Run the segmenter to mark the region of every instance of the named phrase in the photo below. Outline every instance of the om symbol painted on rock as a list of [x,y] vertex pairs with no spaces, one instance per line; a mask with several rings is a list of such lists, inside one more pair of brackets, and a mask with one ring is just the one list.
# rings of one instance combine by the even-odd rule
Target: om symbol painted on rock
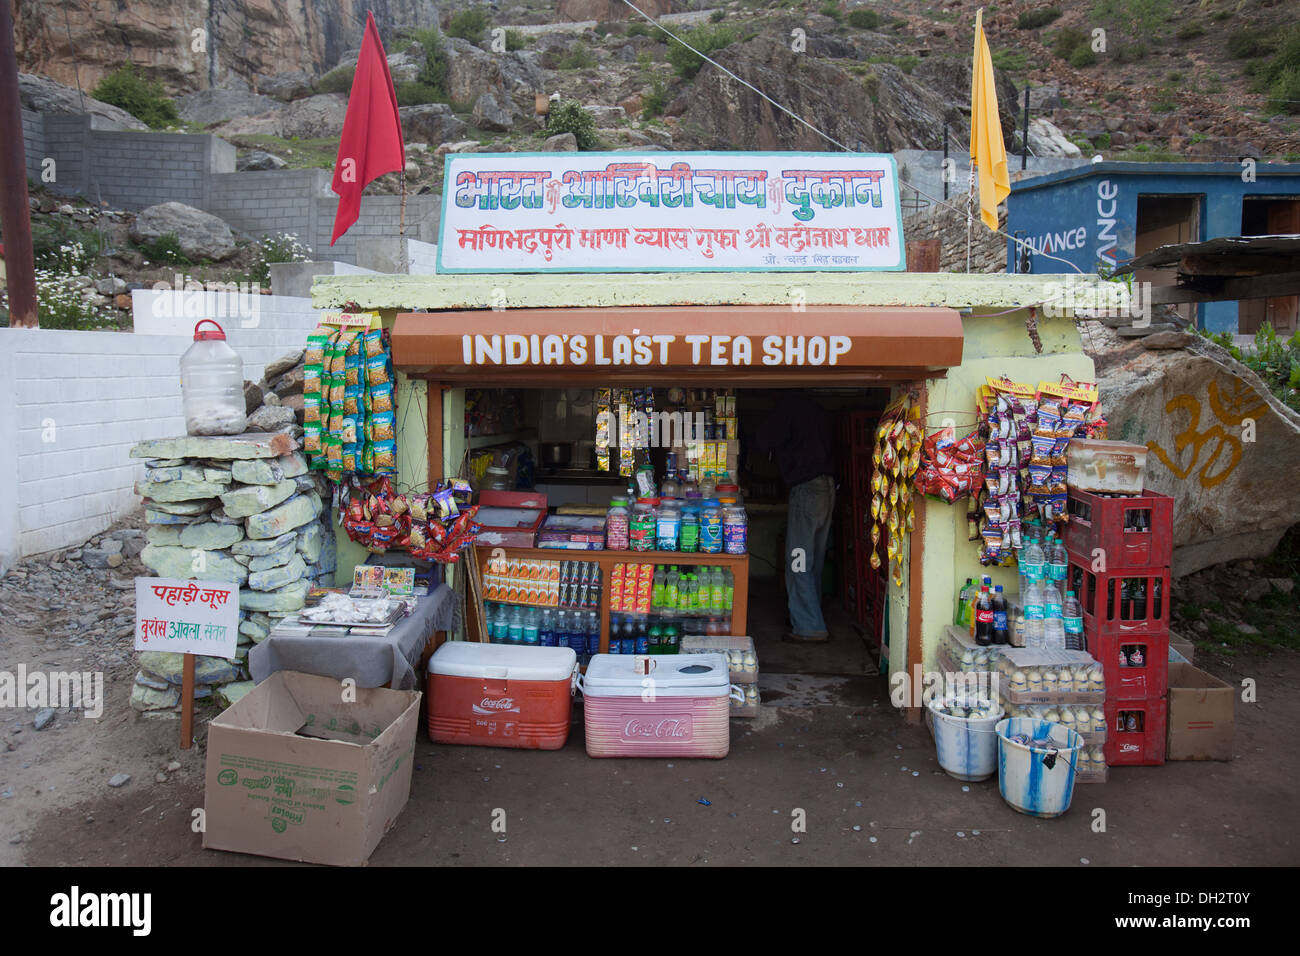
[[[1200,400],[1189,394],[1178,395],[1165,405],[1166,415],[1182,409],[1188,413],[1189,419],[1185,429],[1175,435],[1173,457],[1155,441],[1147,441],[1147,446],[1178,479],[1186,479],[1196,467],[1206,446],[1210,446],[1210,452],[1198,474],[1200,485],[1207,489],[1217,486],[1227,479],[1239,463],[1244,451],[1239,435],[1243,421],[1256,418],[1268,410],[1268,405],[1244,382],[1235,379],[1229,384],[1222,387],[1217,379],[1208,384],[1207,397],[1216,421],[1204,430],[1199,430],[1202,408]],[[1192,449],[1192,454],[1185,468],[1178,464],[1189,445]],[[1248,400],[1258,402],[1247,407]]]

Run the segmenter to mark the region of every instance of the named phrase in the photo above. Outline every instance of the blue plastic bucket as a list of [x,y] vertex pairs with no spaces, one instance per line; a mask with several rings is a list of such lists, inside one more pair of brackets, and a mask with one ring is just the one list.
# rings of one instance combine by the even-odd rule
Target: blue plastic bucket
[[967,702],[948,698],[931,700],[928,706],[939,765],[950,775],[962,781],[977,781],[987,779],[997,772],[997,739],[995,728],[1004,715],[1001,707],[997,702],[980,699],[970,699],[971,706],[992,707],[995,714],[986,718],[968,718],[942,713],[942,706]]
[[[1003,799],[1012,807],[1020,812],[1039,818],[1050,818],[1062,815],[1069,809],[1075,780],[1077,754],[1083,745],[1083,739],[1077,732],[1062,725],[1038,719],[1020,717],[1004,719],[996,725],[999,786]],[[1011,739],[1018,735],[1026,735],[1030,741],[1050,739],[1053,745],[1036,747]]]

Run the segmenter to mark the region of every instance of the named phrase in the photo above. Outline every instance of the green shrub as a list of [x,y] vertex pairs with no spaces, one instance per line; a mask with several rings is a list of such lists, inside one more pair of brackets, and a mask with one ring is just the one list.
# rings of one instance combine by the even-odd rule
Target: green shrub
[[1201,335],[1223,346],[1238,360],[1254,371],[1261,378],[1276,397],[1293,410],[1300,411],[1300,330],[1286,340],[1279,339],[1271,323],[1265,322],[1255,334],[1255,351],[1244,352],[1236,346],[1230,333],[1211,334],[1199,329]]
[[1085,43],[1075,47],[1069,56],[1067,61],[1072,67],[1079,68],[1083,68],[1094,65],[1098,62],[1097,56],[1091,48],[1090,44]]
[[506,51],[511,52],[518,51],[523,49],[528,45],[530,38],[519,30],[507,29],[505,35]]
[[256,253],[249,270],[250,280],[265,286],[271,282],[269,266],[275,263],[310,261],[311,250],[300,242],[296,234],[284,233],[264,235],[258,244]]
[[1000,50],[992,54],[992,65],[997,69],[1009,72],[1019,72],[1025,70],[1027,66],[1027,53]]
[[1205,35],[1207,32],[1203,26],[1198,23],[1189,23],[1178,30],[1175,35],[1178,40],[1185,42]]
[[421,82],[420,81],[395,83],[395,90],[399,106],[415,106],[446,101],[445,93]]
[[718,23],[725,19],[725,11],[721,9],[716,9],[711,13],[709,18],[711,23]]
[[551,108],[547,125],[547,134],[551,136],[567,133],[574,133],[579,150],[592,150],[597,148],[599,144],[596,134],[594,118],[579,102],[571,100],[563,101]]
[[557,68],[562,70],[585,69],[594,68],[597,64],[596,58],[585,42],[579,41],[557,61]]
[[669,100],[669,92],[666,84],[662,78],[656,78],[652,81],[650,90],[643,95],[643,104],[642,119],[648,119],[661,115]]
[[1249,30],[1239,30],[1229,35],[1226,44],[1226,50],[1231,57],[1239,59],[1251,59],[1270,55],[1274,48],[1274,42],[1272,38],[1261,31]]
[[448,36],[464,39],[476,45],[480,45],[485,38],[488,25],[488,14],[482,7],[476,7],[453,14],[448,23],[446,30]]
[[646,23],[641,21],[637,21],[630,24],[624,34],[629,38],[641,36],[655,36],[662,37],[663,34]]
[[1090,50],[1089,35],[1074,27],[1063,27],[1055,36],[1052,47],[1053,54],[1058,58],[1068,62],[1071,56],[1078,47],[1082,46]]
[[335,68],[321,77],[315,85],[318,93],[348,93],[351,88],[355,73],[355,66],[349,66]]
[[[447,102],[446,80],[449,68],[449,63],[442,34],[435,28],[411,31],[411,37],[420,43],[425,52],[425,61],[422,65],[416,83],[424,89],[409,91],[412,96],[416,94],[430,96],[425,102]],[[402,96],[399,90],[399,103]],[[406,105],[419,105],[415,102]]]
[[1062,16],[1062,11],[1056,7],[1048,8],[1021,13],[1017,19],[1016,28],[1022,30],[1032,30],[1039,29],[1054,22]]
[[[725,48],[737,40],[737,33],[727,26],[701,26],[684,35],[687,44],[706,55]],[[704,64],[704,59],[682,43],[670,38],[666,58],[682,79],[692,79]]]
[[128,63],[102,79],[91,93],[94,98],[121,108],[154,129],[162,128],[179,121],[179,116],[172,100],[167,97],[160,83],[155,80],[148,80],[137,73],[134,64]]
[[68,256],[74,254],[82,258],[87,262],[97,257],[101,249],[100,236],[96,232],[79,228],[64,217],[56,216],[40,221],[33,221],[31,227],[34,259],[36,266],[68,272],[80,271],[80,265],[68,261]]
[[166,233],[149,242],[139,244],[139,248],[146,257],[148,261],[154,264],[191,264],[181,248],[178,237],[175,233]]
[[1258,84],[1261,90],[1269,95],[1269,108],[1278,113],[1300,113],[1300,28],[1293,28],[1281,37],[1274,56],[1262,66],[1258,73]]
[[864,8],[857,8],[849,12],[847,20],[849,25],[858,29],[873,30],[879,27],[881,22],[879,14],[872,10]]
[[843,15],[838,3],[832,2],[826,2],[819,8],[819,13],[838,22]]

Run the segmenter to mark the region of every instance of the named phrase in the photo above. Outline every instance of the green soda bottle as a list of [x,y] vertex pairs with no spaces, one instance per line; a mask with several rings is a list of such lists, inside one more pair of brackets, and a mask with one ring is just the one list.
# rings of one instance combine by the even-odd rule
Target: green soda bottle
[[722,567],[713,567],[709,573],[710,593],[710,612],[719,613],[725,610],[726,599],[725,594],[726,589]]

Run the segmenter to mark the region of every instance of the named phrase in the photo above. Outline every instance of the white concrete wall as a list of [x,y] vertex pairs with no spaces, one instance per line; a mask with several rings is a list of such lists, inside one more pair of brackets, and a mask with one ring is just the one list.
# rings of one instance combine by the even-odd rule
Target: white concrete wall
[[95,331],[0,329],[0,446],[6,453],[0,456],[0,574],[21,557],[82,544],[140,504],[132,486],[143,474],[143,461],[129,458],[129,447],[145,439],[184,434],[179,385],[179,359],[191,343],[195,308],[201,317],[214,316],[227,330],[229,343],[243,357],[245,379],[259,379],[267,363],[300,346],[320,315],[306,299],[269,296],[239,297],[215,293],[189,294],[178,301],[166,293],[134,292],[136,334]]

